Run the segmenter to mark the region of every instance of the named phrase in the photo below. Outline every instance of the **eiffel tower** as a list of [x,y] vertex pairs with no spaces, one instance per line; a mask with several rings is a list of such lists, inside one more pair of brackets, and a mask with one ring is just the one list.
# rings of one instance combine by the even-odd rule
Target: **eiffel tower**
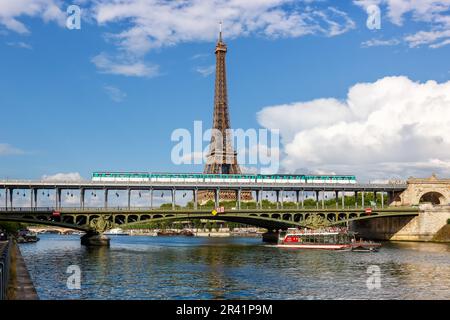
[[219,39],[217,43],[215,51],[216,59],[215,87],[214,108],[213,123],[209,153],[207,157],[204,173],[213,174],[240,174],[241,170],[237,162],[237,153],[232,146],[232,137],[229,132],[230,126],[228,103],[226,75],[226,57],[227,47],[222,38],[222,30],[220,30]]
[[[207,156],[204,173],[209,174],[241,174],[241,170],[237,160],[237,152],[233,149],[230,123],[228,105],[228,100],[226,74],[226,59],[227,47],[222,38],[222,24],[220,24],[220,29],[219,38],[215,49],[216,61],[215,84],[214,109],[213,122],[209,152]],[[234,192],[220,191],[220,198],[224,200],[236,200],[236,195]],[[213,193],[206,191],[199,194],[199,200],[203,202],[214,198]],[[252,200],[252,194],[248,191],[241,192],[241,200]]]

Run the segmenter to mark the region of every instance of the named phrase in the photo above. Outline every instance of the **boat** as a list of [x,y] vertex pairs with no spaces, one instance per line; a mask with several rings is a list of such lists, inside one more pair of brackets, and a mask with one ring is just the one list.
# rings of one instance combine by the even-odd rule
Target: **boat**
[[184,229],[180,231],[179,235],[184,236],[194,236],[194,233],[190,230]]
[[160,230],[158,231],[157,232],[157,236],[178,236],[179,234],[178,232],[171,230]]
[[19,230],[17,236],[17,242],[20,243],[34,243],[40,240],[41,239],[37,237],[37,233],[31,231],[27,229],[22,229],[24,230]]
[[114,229],[110,229],[110,230],[103,233],[104,235],[117,236],[126,236],[131,235],[128,232],[124,231],[120,228],[112,228]]
[[348,230],[348,228],[332,227],[313,230],[311,229],[304,229],[290,228],[285,231],[280,232],[278,239],[277,247],[284,248],[316,249],[363,252],[373,252],[377,251],[381,244],[356,238],[356,233]]

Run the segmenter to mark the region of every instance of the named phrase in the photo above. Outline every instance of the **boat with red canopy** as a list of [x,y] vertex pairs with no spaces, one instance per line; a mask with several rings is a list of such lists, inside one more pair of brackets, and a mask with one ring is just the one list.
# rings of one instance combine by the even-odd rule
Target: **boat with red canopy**
[[377,251],[381,246],[381,244],[356,238],[356,233],[348,230],[348,228],[334,227],[328,227],[330,228],[314,229],[304,229],[290,228],[286,231],[281,231],[279,235],[277,247],[286,248],[317,249],[332,250],[359,251]]

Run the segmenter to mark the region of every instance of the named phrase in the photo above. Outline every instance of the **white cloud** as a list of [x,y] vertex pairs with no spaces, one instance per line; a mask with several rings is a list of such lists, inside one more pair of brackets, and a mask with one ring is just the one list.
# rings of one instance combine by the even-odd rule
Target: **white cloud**
[[258,174],[259,172],[257,167],[253,167],[249,166],[240,165],[241,172],[245,174]]
[[443,46],[449,43],[450,37],[450,25],[448,30],[430,31],[421,31],[411,35],[405,37],[405,40],[409,43],[410,47],[417,47],[423,45],[429,45],[433,48],[438,48]]
[[414,175],[428,176],[433,172],[443,175],[450,175],[450,82],[442,83],[431,81],[424,83],[413,82],[406,77],[386,77],[372,83],[359,83],[350,88],[346,101],[322,99],[264,108],[258,114],[258,120],[262,126],[272,129],[280,129],[284,148],[284,156],[281,167],[290,172],[312,172],[320,170],[346,174],[355,173],[362,179],[381,179]]
[[421,27],[425,25],[430,29],[426,30],[421,30],[413,34],[405,36],[404,39],[411,47],[416,47],[422,45],[428,45],[433,48],[438,48],[450,43],[450,0],[354,0],[354,3],[364,8],[373,4],[387,8],[387,16],[390,22],[398,26],[404,25],[405,16],[411,17],[412,21],[420,23]]
[[32,46],[30,44],[20,41],[16,42],[8,42],[7,45],[13,47],[25,49],[27,49],[31,50],[32,48]]
[[192,60],[203,59],[208,57],[212,54],[208,53],[201,53],[193,55],[190,59]]
[[379,39],[372,39],[365,41],[360,45],[365,48],[379,46],[394,46],[399,44],[401,42],[397,39],[391,39],[387,40]]
[[194,164],[206,163],[206,159],[208,154],[208,152],[206,148],[203,152],[194,152],[183,154],[180,159],[180,163],[189,164],[195,163]]
[[113,86],[107,85],[106,84],[103,88],[111,100],[118,103],[123,101],[126,98],[127,94],[118,88]]
[[0,143],[0,156],[13,155],[19,155],[24,154],[24,151],[23,151],[8,144],[2,143]]
[[197,41],[212,41],[217,38],[218,22],[223,20],[224,28],[224,35],[228,38],[257,34],[273,38],[282,37],[297,37],[313,34],[319,34],[329,36],[335,36],[354,28],[355,24],[346,13],[331,7],[319,8],[313,7],[314,3],[306,3],[293,0],[216,0],[212,1],[196,0],[183,0],[179,1],[163,0],[125,0],[119,1],[99,0],[94,7],[96,20],[101,25],[126,22],[129,27],[118,33],[108,35],[123,49],[137,55],[144,54],[152,49],[171,46],[179,43]]
[[158,75],[159,69],[158,65],[153,65],[127,57],[111,58],[107,53],[102,53],[94,57],[90,60],[95,64],[100,73],[105,73],[110,74],[130,76],[141,77],[153,77]]
[[62,2],[58,0],[2,0],[0,3],[0,24],[12,31],[22,34],[26,34],[30,32],[26,25],[18,19],[29,16],[27,17],[39,17],[46,22],[53,21],[57,22],[60,26],[64,25],[65,19],[65,13],[59,8],[62,6]]
[[212,65],[208,66],[200,66],[195,69],[195,71],[202,75],[204,77],[206,77],[214,73],[215,71],[215,65]]
[[42,180],[47,181],[79,181],[83,180],[82,176],[77,172],[72,172],[70,173],[59,173],[52,175],[46,175],[42,176]]

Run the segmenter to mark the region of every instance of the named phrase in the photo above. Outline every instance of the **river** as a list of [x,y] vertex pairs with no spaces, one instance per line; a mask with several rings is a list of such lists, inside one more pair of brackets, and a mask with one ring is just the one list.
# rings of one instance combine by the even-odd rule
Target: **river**
[[[49,235],[40,235],[41,240],[36,243],[19,245],[40,299],[450,299],[450,244],[385,242],[378,253],[314,251],[310,250],[281,249],[263,244],[260,238],[147,237],[143,236],[120,236],[112,237],[110,248],[89,248],[80,245],[79,236]],[[80,289],[68,289],[67,280],[71,273],[66,272],[70,265],[77,265],[81,273]]]

